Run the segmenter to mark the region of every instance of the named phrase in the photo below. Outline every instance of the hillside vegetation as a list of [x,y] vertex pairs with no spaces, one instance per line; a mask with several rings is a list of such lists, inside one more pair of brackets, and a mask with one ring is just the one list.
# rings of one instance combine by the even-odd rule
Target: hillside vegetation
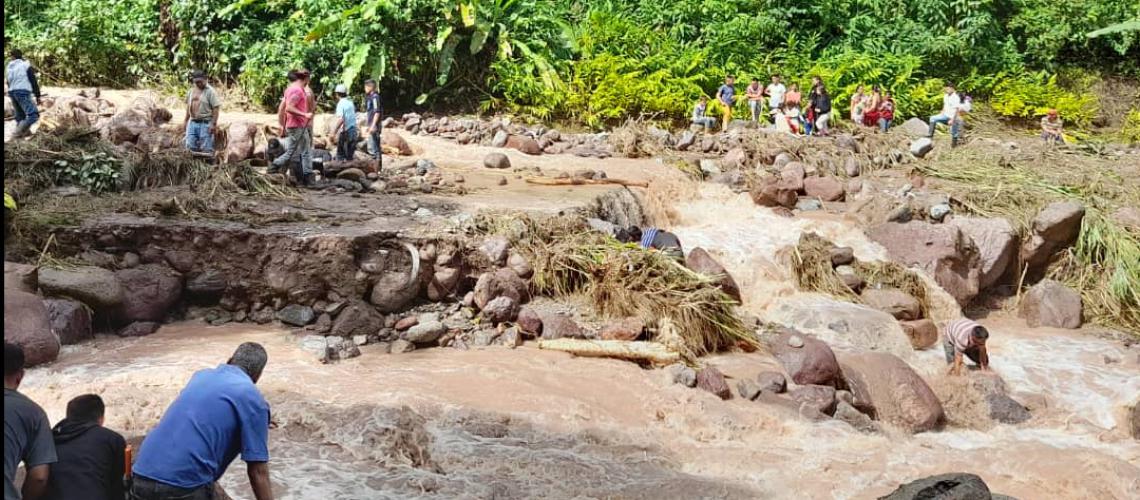
[[284,70],[302,65],[314,71],[318,91],[326,93],[338,82],[359,85],[367,77],[381,79],[386,104],[403,108],[420,104],[509,111],[546,119],[568,119],[599,127],[642,114],[684,118],[696,95],[712,93],[726,72],[765,80],[775,71],[804,86],[812,75],[821,75],[841,103],[859,83],[878,84],[894,91],[901,116],[926,114],[938,107],[942,79],[957,81],[961,90],[989,100],[1001,116],[1028,119],[1056,106],[1070,124],[1087,125],[1097,113],[1097,99],[1086,89],[1100,75],[1140,75],[1140,32],[1121,28],[1090,39],[1087,33],[1127,20],[1140,19],[1140,2],[1125,0],[681,0],[205,0],[14,0],[5,3],[5,36],[9,45],[22,48],[53,82],[127,87],[174,81],[192,68],[203,68],[222,82],[237,85],[255,105],[271,106],[284,85]]

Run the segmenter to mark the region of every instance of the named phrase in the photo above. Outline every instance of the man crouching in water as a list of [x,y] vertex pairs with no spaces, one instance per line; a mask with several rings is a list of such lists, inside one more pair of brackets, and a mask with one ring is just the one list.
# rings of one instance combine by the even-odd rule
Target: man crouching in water
[[144,439],[135,464],[129,498],[133,500],[210,500],[214,498],[215,484],[239,453],[247,465],[247,474],[256,500],[272,500],[268,464],[269,457],[267,445],[270,422],[270,407],[255,385],[267,362],[267,353],[260,344],[248,342],[240,345],[226,364],[196,372],[187,385],[167,410],[158,424]]
[[951,365],[948,374],[953,375],[960,375],[964,364],[964,357],[968,357],[984,371],[989,371],[989,359],[986,345],[989,335],[986,328],[974,321],[963,318],[949,322],[944,329],[944,346],[947,364]]
[[642,248],[659,251],[671,258],[683,262],[684,254],[679,238],[673,233],[653,227],[647,228],[644,232],[637,226],[619,230],[615,236],[620,242],[629,243],[637,242]]

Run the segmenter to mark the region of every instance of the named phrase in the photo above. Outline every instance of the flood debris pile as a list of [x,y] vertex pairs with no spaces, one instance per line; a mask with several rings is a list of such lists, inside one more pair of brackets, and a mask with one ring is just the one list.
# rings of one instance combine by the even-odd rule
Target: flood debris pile
[[410,148],[404,148],[406,142],[390,129],[402,129],[414,135],[433,136],[451,140],[461,145],[476,144],[498,148],[511,148],[529,155],[556,154],[570,154],[582,157],[606,158],[613,155],[613,147],[608,141],[609,133],[587,134],[569,134],[541,125],[526,125],[506,117],[496,117],[489,119],[441,117],[427,116],[416,113],[407,113],[398,118],[390,117],[382,121],[384,141],[389,141],[389,136],[393,136],[392,145],[398,150],[407,150],[410,155]]

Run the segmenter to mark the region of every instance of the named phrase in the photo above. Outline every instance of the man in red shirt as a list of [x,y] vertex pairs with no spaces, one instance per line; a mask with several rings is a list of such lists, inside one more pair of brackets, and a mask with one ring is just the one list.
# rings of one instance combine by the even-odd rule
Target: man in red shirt
[[307,72],[293,70],[289,72],[288,77],[290,83],[285,91],[282,105],[283,111],[283,127],[281,135],[283,138],[287,136],[289,140],[284,153],[273,161],[272,170],[277,171],[293,160],[294,156],[300,154],[300,172],[294,171],[294,176],[298,183],[311,187],[314,183],[312,168],[312,131],[310,124],[314,115],[311,108],[311,101],[304,90],[308,84],[309,76]]

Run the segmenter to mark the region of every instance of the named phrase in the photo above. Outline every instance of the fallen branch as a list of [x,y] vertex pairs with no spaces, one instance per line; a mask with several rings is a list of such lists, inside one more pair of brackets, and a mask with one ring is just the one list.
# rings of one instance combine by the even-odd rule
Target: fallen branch
[[590,185],[615,184],[630,187],[637,187],[648,188],[648,182],[642,181],[633,181],[609,178],[605,179],[589,179],[577,178],[557,178],[553,179],[547,178],[529,178],[525,180],[529,184],[558,186],[565,185]]
[[681,361],[680,354],[657,342],[639,341],[604,340],[594,340],[564,338],[549,340],[540,340],[538,347],[542,349],[566,352],[579,356],[590,357],[607,357],[635,361],[645,361],[658,365],[667,365]]

